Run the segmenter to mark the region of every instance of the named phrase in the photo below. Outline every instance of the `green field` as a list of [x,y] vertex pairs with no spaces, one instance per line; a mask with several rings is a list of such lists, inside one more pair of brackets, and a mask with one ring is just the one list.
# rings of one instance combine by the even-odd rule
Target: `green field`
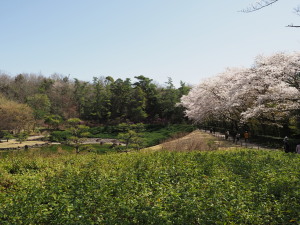
[[21,152],[1,156],[0,165],[0,224],[287,224],[300,222],[300,156],[293,154],[286,154],[280,151],[262,151],[245,149],[236,150],[205,152],[166,152],[142,153],[138,152],[124,153],[116,153],[101,155],[94,153],[76,154],[65,151],[44,154],[40,151]]

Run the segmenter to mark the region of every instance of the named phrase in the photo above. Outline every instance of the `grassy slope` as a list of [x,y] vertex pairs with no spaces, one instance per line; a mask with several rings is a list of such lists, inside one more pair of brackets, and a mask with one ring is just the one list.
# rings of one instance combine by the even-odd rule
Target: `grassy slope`
[[[176,135],[173,137],[166,140],[162,143],[158,145],[153,146],[143,149],[143,151],[147,152],[149,151],[166,150],[166,149],[174,151],[191,150],[209,150],[210,147],[214,150],[217,145],[217,138],[216,138],[209,134],[198,130],[196,130],[190,133],[182,133],[186,135],[181,137]],[[210,142],[214,146],[209,146]]]
[[215,151],[211,152],[165,152],[98,155],[92,153],[79,155],[69,154],[64,152],[45,155],[33,151],[8,157],[2,158],[0,162],[0,224],[152,224],[286,224],[292,222],[300,221],[299,213],[300,209],[300,156],[276,151],[248,150]]

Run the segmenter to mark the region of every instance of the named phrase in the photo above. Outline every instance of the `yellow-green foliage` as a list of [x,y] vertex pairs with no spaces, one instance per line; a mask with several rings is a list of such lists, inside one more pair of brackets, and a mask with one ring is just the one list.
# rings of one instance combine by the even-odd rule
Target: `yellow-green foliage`
[[79,155],[71,154],[35,154],[31,152],[22,154],[8,155],[0,159],[0,224],[177,224],[287,224],[291,222],[300,223],[300,217],[300,167],[300,156],[276,151],[248,150],[217,151],[211,152],[164,152],[144,153],[138,152],[117,154],[99,155],[92,153]]

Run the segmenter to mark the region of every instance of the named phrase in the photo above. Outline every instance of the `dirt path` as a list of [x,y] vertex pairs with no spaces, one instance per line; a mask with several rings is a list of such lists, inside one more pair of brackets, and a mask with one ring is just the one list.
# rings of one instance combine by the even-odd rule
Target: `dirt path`
[[[203,132],[199,130],[196,130],[183,137],[167,142],[167,144],[175,145],[181,143],[185,142],[183,143],[193,142],[193,141],[198,139],[199,140],[204,140],[211,139],[212,137],[210,134]],[[162,150],[163,148],[163,144],[158,144],[160,145],[157,145],[143,149],[142,151],[144,152],[155,151]]]
[[[244,148],[257,149],[265,150],[270,148],[265,148],[254,143],[246,143],[242,140],[241,139],[238,143],[234,143],[232,139],[226,140],[225,139],[225,135],[217,132],[213,134],[206,132],[203,130],[196,130],[181,138],[176,139],[166,143],[169,146],[180,146],[180,148],[186,149],[192,146],[194,142],[195,144],[195,140],[201,141],[207,144],[208,142],[212,145],[206,145],[206,147],[213,149],[217,149],[221,150],[222,149],[226,150],[240,148],[240,147]],[[158,145],[146,148],[142,150],[143,152],[156,151],[162,150],[166,144],[160,144]],[[208,150],[210,149],[206,149],[204,150]]]

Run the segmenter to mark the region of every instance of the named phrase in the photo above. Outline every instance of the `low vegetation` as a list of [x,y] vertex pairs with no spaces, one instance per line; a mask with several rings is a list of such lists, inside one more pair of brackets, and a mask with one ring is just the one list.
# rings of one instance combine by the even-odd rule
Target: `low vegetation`
[[280,151],[262,151],[245,149],[203,152],[195,151],[190,152],[158,151],[151,153],[135,152],[119,154],[114,153],[101,155],[86,151],[79,154],[70,153],[73,149],[63,149],[56,146],[56,150],[42,151],[30,150],[26,152],[12,153],[2,157],[0,164],[0,224],[7,224],[225,224],[281,224],[298,223],[300,219],[299,213],[300,183],[300,156],[292,154],[286,154]]

